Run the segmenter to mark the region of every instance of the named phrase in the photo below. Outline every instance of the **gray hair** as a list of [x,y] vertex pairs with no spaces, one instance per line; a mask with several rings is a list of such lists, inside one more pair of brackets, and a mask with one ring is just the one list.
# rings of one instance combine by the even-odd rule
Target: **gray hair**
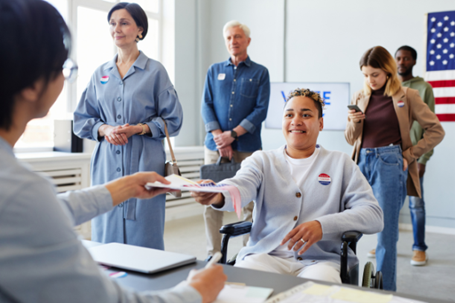
[[250,29],[246,25],[241,23],[236,20],[231,20],[224,25],[223,30],[223,36],[226,37],[226,30],[233,27],[238,27],[242,29],[244,33],[247,38],[250,38]]

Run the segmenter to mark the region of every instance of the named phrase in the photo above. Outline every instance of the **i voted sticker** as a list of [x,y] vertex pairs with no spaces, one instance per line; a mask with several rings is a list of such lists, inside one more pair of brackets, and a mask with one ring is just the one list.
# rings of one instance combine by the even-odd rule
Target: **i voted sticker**
[[400,102],[399,100],[397,104],[398,106],[398,107],[402,108],[400,107],[404,107],[405,104],[404,103],[401,99]]
[[114,279],[126,277],[127,275],[127,273],[125,272],[113,272],[115,273],[110,273],[109,276]]
[[106,84],[109,80],[109,76],[103,76],[100,81],[102,84]]
[[219,74],[218,75],[218,80],[224,80],[226,76],[226,74],[225,73],[221,73]]
[[320,184],[325,185],[329,185],[331,182],[331,177],[329,175],[325,174],[321,174],[318,176],[318,180]]

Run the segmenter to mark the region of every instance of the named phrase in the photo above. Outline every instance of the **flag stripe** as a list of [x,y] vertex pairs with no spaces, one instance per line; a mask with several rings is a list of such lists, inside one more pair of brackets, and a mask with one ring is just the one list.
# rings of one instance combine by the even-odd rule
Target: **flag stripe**
[[441,123],[442,122],[451,122],[455,121],[455,114],[437,114],[437,116]]
[[434,88],[446,87],[455,86],[455,80],[440,80],[438,81],[428,81],[429,84]]
[[427,71],[425,74],[425,80],[429,82],[432,81],[446,80],[455,79],[455,70],[446,70],[444,71]]
[[435,105],[435,113],[438,114],[455,114],[455,104],[439,104]]
[[433,90],[435,98],[442,97],[455,97],[455,87],[442,87],[440,88],[434,88]]
[[441,97],[439,98],[435,98],[435,104],[455,104],[455,97]]

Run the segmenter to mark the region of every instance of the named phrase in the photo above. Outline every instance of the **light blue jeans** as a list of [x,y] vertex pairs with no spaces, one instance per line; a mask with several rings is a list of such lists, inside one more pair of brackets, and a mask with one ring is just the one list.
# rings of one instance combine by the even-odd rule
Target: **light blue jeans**
[[383,284],[385,290],[396,291],[396,282],[397,244],[399,233],[398,225],[400,208],[402,208],[406,195],[407,170],[403,172],[403,163],[402,152],[399,145],[374,148],[361,148],[358,166],[367,179],[373,190],[374,195],[378,201],[384,213],[384,228],[382,232],[378,233],[378,243],[376,249],[377,270],[382,272],[383,276]]
[[411,218],[413,229],[414,243],[412,247],[413,250],[426,251],[428,247],[425,243],[425,216],[426,218],[425,209],[424,195],[423,182],[423,178],[424,177],[420,178],[421,194],[422,198],[417,197],[413,196],[409,196],[409,206]]

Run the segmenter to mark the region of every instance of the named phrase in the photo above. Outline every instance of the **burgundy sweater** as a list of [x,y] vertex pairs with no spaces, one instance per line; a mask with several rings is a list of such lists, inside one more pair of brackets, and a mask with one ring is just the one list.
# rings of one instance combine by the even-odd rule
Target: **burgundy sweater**
[[384,94],[385,86],[384,87],[372,92],[366,112],[365,111],[366,118],[364,122],[362,148],[373,148],[387,146],[391,144],[396,145],[401,144],[401,132],[400,134],[398,119],[394,107],[392,98]]

